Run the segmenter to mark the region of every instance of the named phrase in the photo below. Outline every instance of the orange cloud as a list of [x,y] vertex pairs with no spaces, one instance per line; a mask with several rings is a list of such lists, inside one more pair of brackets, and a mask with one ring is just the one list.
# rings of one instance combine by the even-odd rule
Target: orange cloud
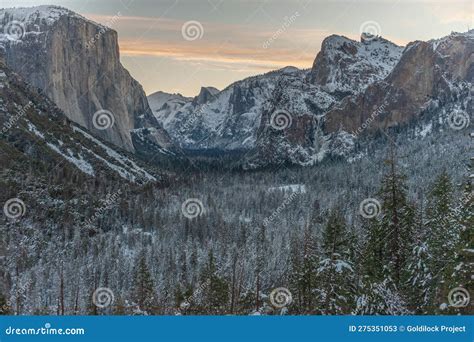
[[[290,25],[282,31],[280,27],[259,27],[243,25],[208,22],[202,22],[203,32],[203,38],[195,41],[188,41],[183,38],[181,31],[184,21],[166,18],[155,18],[128,16],[121,15],[118,20],[114,20],[112,28],[120,32],[119,38],[121,54],[125,56],[148,56],[167,57],[178,60],[199,63],[216,64],[219,68],[239,70],[270,70],[290,65],[302,68],[310,68],[322,41],[329,34],[324,30],[295,28]],[[112,16],[101,16],[89,14],[87,18],[102,23],[110,22]]]

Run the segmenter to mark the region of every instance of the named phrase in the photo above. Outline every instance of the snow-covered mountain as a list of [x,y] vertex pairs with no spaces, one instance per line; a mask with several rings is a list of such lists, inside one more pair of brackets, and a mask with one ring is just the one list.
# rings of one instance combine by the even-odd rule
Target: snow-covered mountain
[[61,108],[70,119],[110,142],[126,150],[140,152],[149,148],[154,152],[170,147],[170,141],[167,133],[161,127],[153,116],[140,83],[134,80],[120,62],[116,31],[91,21],[65,8],[54,6],[36,6],[38,7],[4,9],[0,9],[0,44],[5,52],[7,65],[31,85],[40,89]]
[[[236,82],[220,92],[207,97],[207,101],[196,100],[184,102],[182,98],[174,98],[161,109],[151,105],[157,118],[170,135],[174,142],[189,153],[212,151],[218,153],[241,152],[247,155],[244,163],[248,167],[256,167],[275,163],[288,162],[304,165],[309,164],[320,158],[321,147],[328,145],[328,139],[320,129],[322,116],[344,95],[360,93],[371,83],[386,77],[401,56],[402,48],[381,38],[377,38],[357,42],[341,36],[331,36],[325,40],[311,70],[300,70],[294,67],[288,67],[262,75],[249,78]],[[198,98],[202,98],[203,90]]]
[[165,127],[168,121],[169,115],[175,112],[184,105],[194,99],[191,97],[185,97],[180,94],[172,94],[160,91],[158,91],[147,96],[148,102],[153,114],[160,123]]
[[309,76],[309,82],[316,84],[321,85],[327,92],[343,95],[359,93],[364,90],[367,86],[386,77],[398,62],[402,54],[403,48],[381,37],[362,35],[360,42],[354,41],[343,36],[333,35],[327,38],[323,41],[321,49],[316,58]]
[[[239,159],[245,167],[252,168],[285,162],[301,165],[310,165],[330,155],[354,158],[350,156],[358,136],[363,130],[366,134],[380,129],[404,124],[416,119],[423,112],[433,120],[447,121],[452,110],[465,110],[470,96],[469,89],[473,82],[473,71],[472,53],[473,37],[471,32],[454,34],[439,40],[412,43],[404,49],[380,37],[362,36],[360,43],[341,36],[331,36],[324,40],[321,51],[317,56],[311,70],[302,70],[290,67],[239,81],[212,96],[206,101],[174,99],[163,109],[157,109],[157,117],[177,145],[190,154],[209,152],[220,154],[238,152],[244,156]],[[174,100],[179,104],[171,106]]]
[[413,42],[407,46],[400,61],[389,75],[383,80],[373,83],[362,93],[347,97],[326,115],[324,126],[326,131],[331,132],[342,130],[358,135],[361,126],[370,121],[365,133],[383,128],[392,127],[418,119],[427,119],[436,117],[435,113],[446,121],[455,115],[457,120],[466,121],[468,126],[472,112],[474,76],[474,61],[472,57],[474,50],[474,30],[463,33],[454,33],[441,39],[425,42],[421,41]]
[[[0,43],[8,67],[33,86],[39,88],[62,109],[68,118],[89,130],[94,136],[102,138],[126,150],[143,156],[172,155],[173,146],[178,146],[189,155],[239,155],[238,163],[248,168],[284,163],[310,165],[330,155],[354,158],[351,154],[360,133],[369,134],[379,129],[401,125],[419,117],[445,120],[452,111],[469,111],[473,73],[472,59],[473,31],[427,42],[416,42],[402,48],[380,37],[364,35],[359,42],[340,36],[333,35],[325,39],[311,69],[305,70],[289,67],[239,81],[220,91],[212,87],[203,87],[196,97],[188,98],[178,94],[155,93],[146,98],[142,88],[120,64],[116,32],[66,9],[54,6],[39,6],[34,8],[0,9]],[[101,111],[112,115],[113,124],[108,129],[100,129],[94,119]]]
[[[334,101],[333,97],[320,89],[318,85],[313,85],[306,81],[308,70],[299,70],[293,67],[289,67],[259,76],[249,78],[235,83],[215,94],[209,93],[207,101],[202,101],[203,89],[197,98],[182,104],[182,99],[178,99],[179,105],[175,111],[170,111],[163,115],[164,110],[158,110],[158,117],[175,142],[187,151],[218,150],[225,152],[253,149],[267,122],[269,112],[279,109],[294,113],[296,120],[310,121],[315,118],[315,114],[322,114]],[[296,122],[290,129],[299,130],[304,129]],[[178,100],[174,99],[172,103]]]

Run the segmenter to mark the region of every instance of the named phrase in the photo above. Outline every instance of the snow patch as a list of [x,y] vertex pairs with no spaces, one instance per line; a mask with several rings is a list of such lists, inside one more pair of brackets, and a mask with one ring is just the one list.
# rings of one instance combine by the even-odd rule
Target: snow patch
[[[85,160],[81,154],[79,154],[79,158],[75,157],[70,149],[67,149],[67,151],[68,155],[61,151],[59,147],[53,144],[48,142],[47,144],[51,149],[59,154],[74,165],[83,172],[89,175],[94,176],[94,170],[91,164],[90,164]],[[58,143],[61,145],[61,142]]]

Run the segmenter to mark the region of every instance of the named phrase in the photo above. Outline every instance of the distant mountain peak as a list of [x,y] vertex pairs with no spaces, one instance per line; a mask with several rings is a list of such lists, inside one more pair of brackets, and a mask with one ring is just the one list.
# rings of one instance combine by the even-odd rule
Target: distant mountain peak
[[323,40],[321,50],[316,57],[311,71],[309,75],[309,79],[311,83],[320,85],[330,93],[338,92],[344,96],[348,94],[360,93],[369,85],[376,81],[383,79],[388,75],[398,62],[402,54],[403,48],[381,37],[372,36],[371,39],[367,36],[359,42],[340,35],[332,35]]
[[195,104],[203,104],[212,99],[215,95],[219,93],[219,89],[212,87],[201,87],[200,92],[194,99],[193,102]]

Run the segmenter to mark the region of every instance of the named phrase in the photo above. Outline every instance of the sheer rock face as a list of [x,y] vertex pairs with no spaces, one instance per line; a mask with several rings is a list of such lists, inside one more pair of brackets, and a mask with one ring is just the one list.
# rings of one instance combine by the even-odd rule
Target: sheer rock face
[[[129,151],[135,151],[134,141],[138,139],[166,149],[171,144],[167,134],[160,126],[152,114],[144,92],[140,84],[134,80],[120,62],[116,31],[88,20],[66,9],[53,6],[39,6],[37,7],[0,10],[0,23],[4,28],[11,23],[20,23],[24,33],[21,37],[4,35],[0,39],[0,43],[6,48],[6,61],[8,66],[20,75],[32,85],[40,89],[60,107],[71,120],[85,127],[97,135]],[[101,130],[97,129],[93,122],[95,113],[100,110],[106,110],[112,113],[114,122],[111,127]]]
[[459,34],[455,33],[442,39],[425,42],[418,41],[411,44],[406,48],[400,61],[387,78],[369,86],[364,93],[358,95],[345,98],[341,104],[327,113],[324,125],[326,132],[332,132],[342,130],[355,133],[364,122],[370,121],[366,131],[372,131],[398,125],[414,119],[426,108],[433,105],[439,106],[446,102],[457,101],[461,105],[460,94],[474,82],[474,30],[466,33]]

